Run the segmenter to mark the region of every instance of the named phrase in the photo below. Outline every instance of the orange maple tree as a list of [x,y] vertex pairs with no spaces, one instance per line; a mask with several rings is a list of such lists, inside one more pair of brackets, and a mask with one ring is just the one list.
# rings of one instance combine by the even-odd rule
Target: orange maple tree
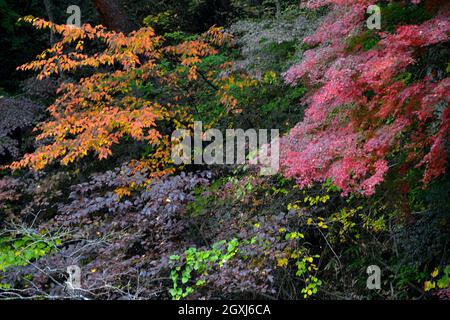
[[[185,41],[175,45],[165,45],[165,38],[156,35],[152,28],[144,27],[127,35],[108,30],[101,26],[93,27],[87,24],[79,28],[66,25],[58,25],[35,17],[25,17],[24,20],[39,29],[50,29],[56,34],[60,35],[60,40],[51,47],[38,56],[36,60],[19,67],[20,70],[30,70],[38,72],[37,78],[59,77],[63,80],[57,92],[58,98],[48,109],[51,118],[34,128],[39,132],[37,139],[43,142],[33,153],[27,154],[19,161],[12,163],[9,167],[15,170],[26,167],[39,171],[57,160],[65,166],[94,152],[100,160],[112,155],[112,146],[119,143],[124,137],[146,142],[154,147],[153,158],[144,163],[136,163],[135,168],[150,165],[157,167],[155,171],[163,174],[170,159],[169,133],[167,128],[177,128],[190,122],[191,116],[187,108],[183,108],[183,95],[189,95],[189,91],[178,90],[180,95],[148,98],[142,91],[142,86],[151,83],[156,87],[170,86],[176,88],[182,81],[195,81],[198,77],[197,67],[203,58],[218,53],[217,48],[229,41],[229,36],[219,28],[214,27],[193,40]],[[171,69],[160,67],[161,60],[175,62],[179,67]]]

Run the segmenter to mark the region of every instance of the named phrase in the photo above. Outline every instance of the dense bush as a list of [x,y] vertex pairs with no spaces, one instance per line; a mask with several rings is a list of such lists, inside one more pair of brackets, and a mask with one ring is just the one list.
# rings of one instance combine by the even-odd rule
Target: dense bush
[[0,114],[2,114],[0,121],[0,164],[5,164],[7,158],[17,159],[21,153],[20,146],[20,141],[25,131],[31,129],[33,125],[43,118],[44,107],[24,98],[19,98],[15,99],[0,97]]

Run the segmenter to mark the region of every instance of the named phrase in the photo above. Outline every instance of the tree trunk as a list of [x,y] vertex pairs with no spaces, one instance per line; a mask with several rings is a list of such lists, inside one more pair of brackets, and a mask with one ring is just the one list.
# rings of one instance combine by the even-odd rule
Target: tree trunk
[[128,33],[135,29],[135,25],[127,15],[124,9],[120,5],[118,0],[92,0],[100,16],[104,26],[115,31],[121,32]]
[[[46,10],[48,17],[49,21],[54,23],[56,22],[55,19],[53,8],[53,2],[52,4],[51,0],[44,0],[44,6]],[[52,30],[50,32],[50,43],[52,46],[55,42],[54,38],[54,34]]]
[[275,0],[276,8],[276,19],[279,20],[281,16],[281,5],[279,0]]

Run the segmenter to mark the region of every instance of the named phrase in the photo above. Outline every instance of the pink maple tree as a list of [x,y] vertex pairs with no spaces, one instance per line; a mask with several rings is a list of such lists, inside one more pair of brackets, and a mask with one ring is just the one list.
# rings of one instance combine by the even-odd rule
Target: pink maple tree
[[[383,181],[390,167],[398,164],[393,156],[400,152],[406,152],[405,165],[424,168],[423,182],[427,184],[433,179],[443,174],[447,163],[449,124],[450,77],[437,76],[425,69],[422,76],[413,73],[413,81],[405,81],[402,77],[432,48],[449,42],[450,24],[449,5],[440,5],[431,18],[420,24],[397,26],[394,32],[389,33],[383,30],[376,31],[379,40],[372,48],[365,50],[359,46],[349,49],[348,40],[367,31],[365,22],[367,18],[366,11],[369,1],[365,0],[310,0],[305,5],[311,9],[329,5],[331,10],[315,33],[303,40],[314,48],[306,51],[301,62],[291,67],[284,75],[287,83],[294,85],[301,81],[311,87],[310,94],[302,101],[307,104],[304,120],[296,125],[281,142],[281,166],[286,176],[295,177],[301,186],[329,179],[345,193],[358,192],[367,195],[373,194],[377,185]],[[403,5],[416,5],[419,1],[404,1]]]

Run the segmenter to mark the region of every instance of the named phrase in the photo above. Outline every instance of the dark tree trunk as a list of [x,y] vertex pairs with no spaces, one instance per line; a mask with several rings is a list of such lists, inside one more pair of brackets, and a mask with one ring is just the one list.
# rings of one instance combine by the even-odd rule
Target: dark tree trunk
[[276,19],[280,19],[281,15],[281,5],[279,0],[275,0],[276,8]]
[[[56,22],[55,19],[53,7],[53,2],[52,4],[51,0],[44,0],[44,5],[50,22]],[[50,31],[50,44],[52,45],[55,43],[53,31]]]
[[92,0],[100,16],[104,26],[115,31],[127,33],[135,29],[135,25],[127,15],[125,11],[120,4],[118,0]]

